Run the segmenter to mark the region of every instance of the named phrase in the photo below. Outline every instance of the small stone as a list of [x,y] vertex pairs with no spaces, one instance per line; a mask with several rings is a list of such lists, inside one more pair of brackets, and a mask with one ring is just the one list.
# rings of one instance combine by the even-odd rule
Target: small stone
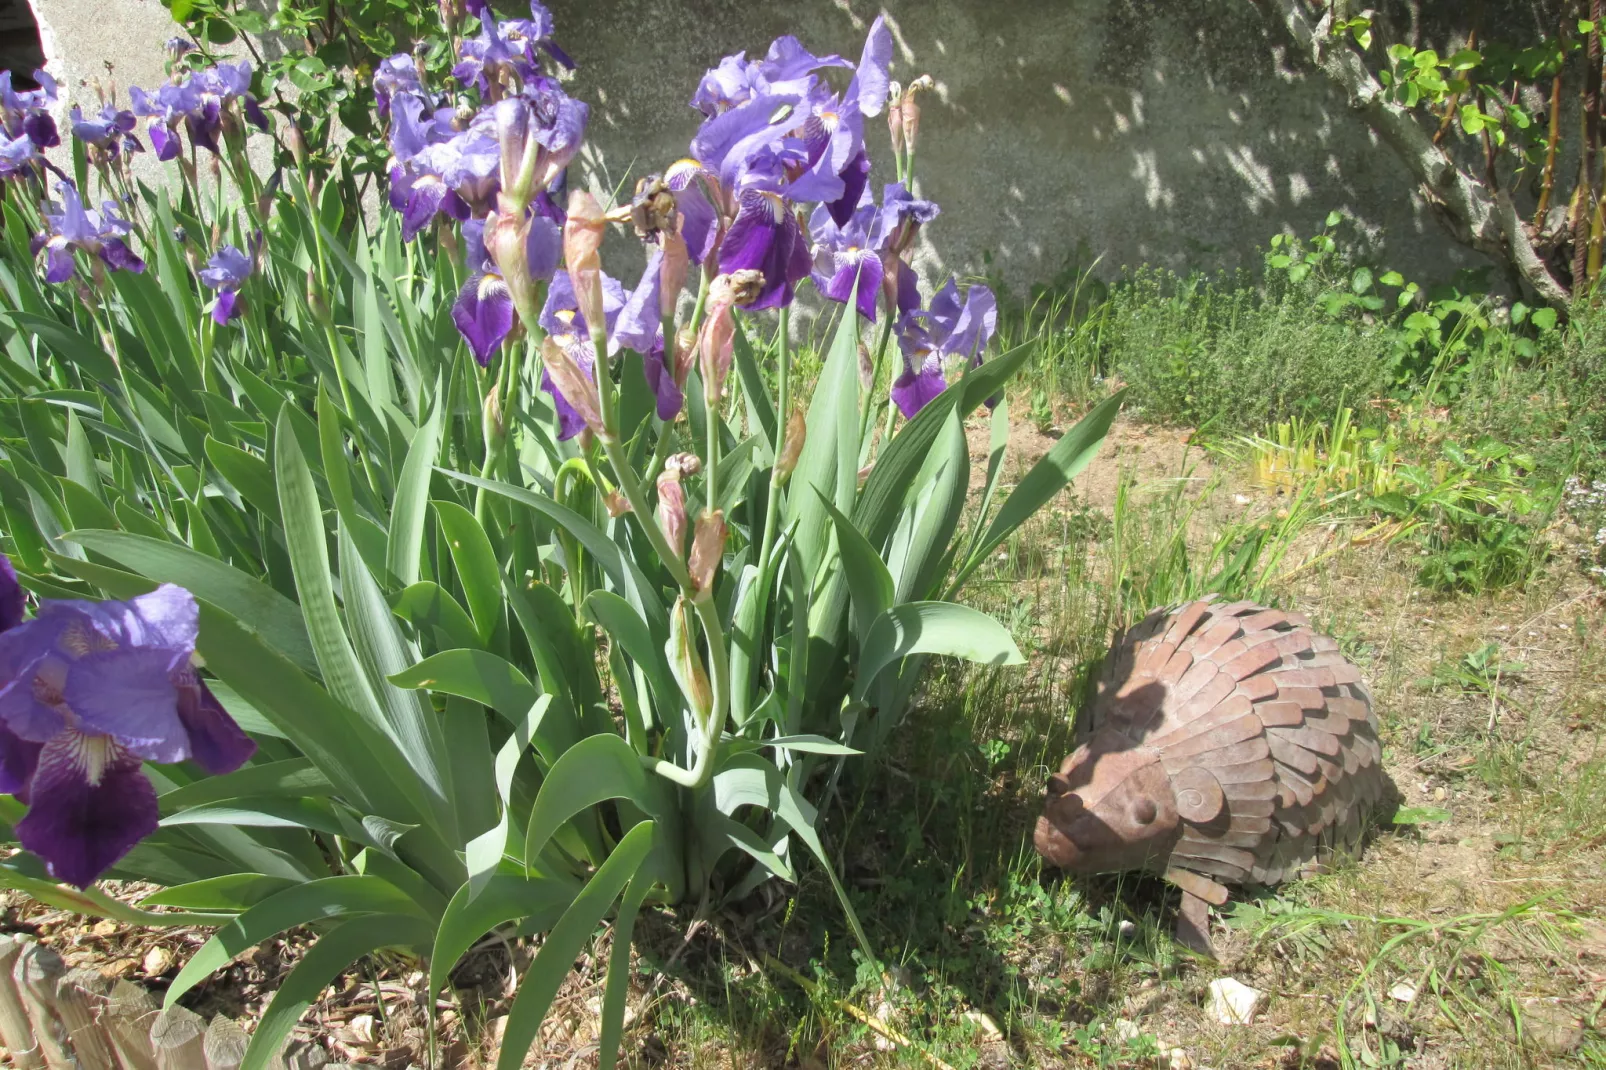
[[1126,939],[1130,939],[1135,935],[1137,928],[1135,924],[1129,920],[1121,920],[1118,925],[1118,933],[1121,938]]
[[1403,1003],[1412,1003],[1418,994],[1415,987],[1405,982],[1398,982],[1390,989],[1388,994],[1392,998]]
[[[874,1036],[873,1045],[877,1051],[888,1052],[895,1050],[895,1044],[888,1038],[878,1032]],[[888,1002],[883,1001],[877,1007],[875,1013],[876,1019],[883,1023],[890,1023],[893,1011],[892,1005]]]
[[1433,793],[1434,802],[1444,802],[1448,797],[1447,790],[1441,786],[1436,788]]
[[977,1026],[986,1038],[990,1040],[997,1040],[1002,1038],[1001,1030],[994,1020],[987,1014],[974,1011],[966,1011],[963,1015],[964,1019]]
[[1232,1025],[1246,1025],[1251,1023],[1265,1000],[1265,994],[1230,977],[1211,981],[1208,988],[1212,1016],[1221,1024]]
[[142,965],[144,974],[149,977],[156,977],[162,975],[173,965],[173,954],[164,947],[157,946],[151,948],[144,957]]
[[1134,1021],[1118,1017],[1112,1024],[1112,1033],[1117,1040],[1124,1043],[1136,1040],[1142,1035],[1141,1030]]
[[1580,1020],[1555,1004],[1535,1001],[1527,1003],[1522,1009],[1522,1021],[1523,1033],[1539,1048],[1554,1055],[1567,1055],[1578,1049],[1583,1044],[1584,1032]]
[[348,1029],[357,1043],[367,1048],[372,1048],[376,1046],[375,1033],[375,1017],[371,1014],[361,1014],[352,1018],[348,1024]]
[[1176,1047],[1165,1053],[1166,1063],[1168,1070],[1194,1070],[1195,1064],[1182,1048]]
[[117,923],[109,920],[103,920],[94,924],[91,931],[94,936],[101,937],[107,937],[113,935],[117,932],[119,927]]

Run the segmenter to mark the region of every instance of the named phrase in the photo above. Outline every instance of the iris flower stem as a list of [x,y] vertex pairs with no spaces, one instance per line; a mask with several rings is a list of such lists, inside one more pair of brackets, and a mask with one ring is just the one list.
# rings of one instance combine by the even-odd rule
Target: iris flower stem
[[[497,394],[500,411],[500,428],[484,422],[485,455],[480,474],[483,479],[497,479],[496,471],[502,462],[510,432],[510,418],[516,404],[516,395],[520,374],[521,354],[527,350],[514,346],[508,350],[491,389]],[[474,514],[480,525],[485,526],[488,507],[487,489],[482,486],[476,490]],[[532,349],[539,344],[533,331],[527,335],[526,349]]]
[[879,381],[893,327],[893,316],[889,309],[886,314],[874,356],[870,393],[866,398],[864,410],[861,419],[860,440],[861,444],[870,433],[873,416],[876,407],[873,392],[875,383]]
[[[374,470],[366,444],[361,442],[350,388],[341,359],[338,337],[333,318],[332,288],[329,283],[328,256],[323,231],[317,216],[317,209],[308,190],[307,205],[317,257],[317,276],[320,295],[324,308],[311,310],[322,326],[346,414],[352,425],[353,448],[357,453],[370,488],[382,500],[381,484]],[[301,188],[306,192],[307,188],[303,175]],[[219,181],[221,198],[221,176]]]
[[698,293],[689,325],[694,334],[700,329],[712,280],[705,269],[701,274]]
[[[654,451],[644,475],[646,481],[653,481],[663,468],[673,441],[673,419],[665,421],[658,421],[657,435],[654,446]],[[674,314],[670,313],[662,317],[661,326],[665,342],[665,374],[673,375],[675,356],[676,325]]]
[[705,634],[711,663],[712,708],[709,717],[700,724],[704,742],[690,771],[650,756],[641,756],[644,766],[687,788],[702,788],[712,776],[712,755],[724,723],[730,688],[729,657],[715,601],[706,593],[699,597],[684,561],[674,553],[650,509],[646,494],[619,438],[617,404],[606,362],[607,344],[606,328],[600,325],[591,329],[593,348],[598,355],[594,363],[603,427],[598,436],[620,488],[653,548],[697,614]]
[[[358,455],[369,486],[377,496],[382,498],[381,485],[373,468],[368,449],[360,440],[350,386],[341,361],[337,333],[333,323],[331,310],[326,314],[316,313],[323,322],[323,328],[347,417],[351,421],[353,446]],[[324,287],[324,300],[327,306],[329,299],[329,290]]]
[[721,416],[718,397],[709,401],[705,390],[706,414],[705,412],[706,436],[705,457],[703,461],[705,509],[711,511],[718,507],[718,486]]
[[883,442],[888,442],[892,437],[895,419],[898,411],[893,392],[893,388],[897,379],[898,361],[893,361],[889,369],[888,380],[889,397],[887,403],[887,416],[883,438]]
[[778,405],[774,446],[775,461],[771,469],[761,549],[757,567],[760,578],[764,575],[771,558],[779,527],[779,511],[781,487],[784,477],[780,471],[779,461],[785,446],[790,404],[789,306],[783,304],[779,310],[779,349],[777,365],[777,379]]
[[[109,323],[104,322],[97,307],[91,303],[88,307],[90,317],[101,337],[108,339],[112,348],[111,356],[117,369],[124,400],[131,411],[136,411],[136,397],[127,380],[115,334],[110,330]],[[171,484],[159,474],[155,459],[156,447],[142,426],[137,428],[145,445],[143,454],[152,483],[153,496],[159,496],[168,516],[176,516],[167,488]]]

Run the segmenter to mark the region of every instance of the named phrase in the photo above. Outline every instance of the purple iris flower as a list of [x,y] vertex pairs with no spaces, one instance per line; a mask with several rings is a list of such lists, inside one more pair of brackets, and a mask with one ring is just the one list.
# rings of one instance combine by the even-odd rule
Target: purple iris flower
[[35,170],[36,164],[45,163],[44,157],[40,154],[38,146],[25,134],[14,139],[0,137],[0,177],[7,177],[24,172],[31,172]]
[[238,292],[252,271],[253,259],[251,255],[231,245],[224,245],[208,260],[208,266],[199,272],[200,279],[209,288],[220,291],[212,310],[212,316],[215,323],[222,326],[243,314],[245,305],[240,301]]
[[7,137],[13,139],[26,136],[38,150],[60,145],[60,137],[54,120],[48,110],[57,100],[57,83],[46,71],[38,70],[32,75],[39,85],[38,89],[18,92],[13,89],[11,71],[0,71],[0,122]]
[[129,94],[135,115],[149,117],[147,132],[158,159],[165,162],[176,158],[182,150],[182,143],[177,131],[178,125],[192,108],[199,109],[199,96],[185,83],[165,83],[149,94],[138,87],[130,87]]
[[461,221],[485,215],[494,203],[498,185],[500,154],[489,112],[479,113],[464,130],[455,130],[453,110],[445,107],[430,111],[426,99],[399,91],[392,100],[391,146],[394,154],[390,174],[389,202],[403,217],[403,239],[409,241],[441,214]]
[[847,226],[863,197],[871,164],[864,149],[863,120],[884,106],[892,42],[883,20],[878,18],[871,28],[861,59],[846,93],[834,94],[815,72],[828,67],[855,67],[838,56],[815,57],[793,37],[777,38],[763,61],[749,61],[737,54],[708,71],[692,103],[708,117],[693,140],[689,158],[671,167],[664,177],[682,215],[682,233],[693,259],[701,263],[714,254],[717,271],[759,270],[765,281],[748,309],[772,308],[791,302],[796,284],[809,272],[812,258],[794,204],[811,201],[824,202],[837,226]]
[[[495,204],[502,172],[517,165],[527,139],[533,138],[538,146],[533,194],[555,185],[582,142],[588,114],[588,106],[565,95],[554,80],[540,76],[525,84],[521,92],[476,115],[464,130],[455,129],[455,112],[447,107],[430,111],[427,101],[414,94],[398,91],[392,99],[390,141],[394,156],[390,173],[390,203],[403,217],[403,240],[410,240],[440,214],[460,220],[485,216]],[[516,127],[517,138],[499,139],[502,127]]]
[[681,410],[684,399],[682,391],[665,361],[665,347],[662,329],[662,269],[664,253],[661,247],[652,247],[641,280],[625,301],[610,334],[610,340],[643,356],[645,376],[656,397],[656,410],[660,420],[671,421]]
[[98,116],[85,118],[76,104],[71,110],[71,129],[74,137],[106,152],[113,158],[121,152],[129,153],[143,151],[143,146],[133,132],[137,119],[131,110],[120,110],[109,104],[102,107]]
[[846,91],[839,96],[824,91],[823,85],[814,88],[811,112],[800,131],[809,156],[806,170],[791,182],[785,193],[793,200],[826,202],[835,221],[844,225],[860,204],[871,166],[864,144],[864,117],[878,115],[885,105],[889,82],[888,68],[893,40],[880,16],[869,30],[860,63]]
[[877,248],[895,255],[903,255],[912,247],[919,228],[934,220],[940,213],[940,207],[935,202],[915,197],[901,182],[887,184],[883,191],[882,206],[873,224],[870,238]]
[[802,170],[807,164],[807,147],[791,133],[798,123],[790,110],[802,103],[801,97],[765,94],[705,122],[692,142],[692,158],[677,163],[665,176],[684,219],[683,234],[693,258],[701,262],[717,248],[716,267],[723,274],[751,268],[764,274],[764,285],[748,309],[768,308],[790,303],[797,283],[810,272],[808,244],[791,203],[784,195],[788,174]]
[[542,77],[538,57],[543,52],[566,69],[574,69],[574,63],[563,50],[551,41],[555,22],[547,8],[532,0],[530,19],[495,20],[481,13],[482,27],[478,37],[466,39],[459,45],[459,62],[452,68],[452,76],[462,85],[477,87],[485,98],[493,99],[492,86],[501,70],[510,71],[521,85]]
[[852,67],[851,63],[836,55],[817,57],[810,53],[795,36],[788,35],[775,39],[764,60],[746,60],[745,51],[723,58],[718,66],[706,72],[690,104],[710,119],[745,104],[762,95],[794,93],[805,96],[816,82],[813,72],[829,67]]
[[844,223],[838,224],[825,204],[817,206],[810,221],[810,230],[815,243],[813,276],[816,287],[827,298],[842,303],[848,302],[856,280],[858,285],[856,304],[859,314],[872,323],[876,321],[876,303],[883,275],[882,256],[870,240],[870,230],[880,211],[872,203],[865,203]]
[[467,246],[466,261],[472,271],[453,306],[452,313],[454,322],[478,363],[488,368],[493,354],[512,329],[515,313],[509,289],[486,250],[483,239],[484,220],[471,220],[462,227]]
[[888,305],[900,317],[920,308],[920,301],[915,274],[908,264],[907,257],[921,228],[939,215],[941,211],[935,202],[914,197],[901,182],[884,186],[882,206],[871,223],[869,237],[871,243],[881,254],[883,265],[882,282]]
[[46,253],[46,282],[64,282],[75,275],[74,248],[96,256],[112,268],[142,273],[146,265],[128,246],[124,240],[132,230],[130,224],[115,215],[116,206],[110,201],[103,202],[101,211],[86,209],[75,187],[63,181],[57,186],[62,202],[61,212],[44,212],[47,230],[34,238],[31,244],[35,256],[42,250]]
[[[454,322],[480,366],[489,366],[492,356],[511,331],[515,316],[512,298],[505,281],[485,248],[483,237],[485,223],[483,219],[474,219],[464,223],[463,232],[466,244],[466,262],[472,272],[453,305],[452,314]],[[553,277],[562,254],[562,236],[560,224],[550,215],[556,211],[545,198],[538,198],[530,214],[530,229],[526,241],[526,257],[531,280],[538,281]],[[567,273],[560,274],[567,284]]]
[[175,36],[164,42],[164,49],[170,62],[176,62],[189,53],[197,50],[197,46],[187,38],[180,36]]
[[395,164],[390,171],[389,203],[402,215],[402,240],[410,241],[440,214],[466,221],[472,214],[469,204],[454,189],[455,184],[481,180],[494,181],[496,155],[494,141],[476,145],[466,139],[431,146],[427,156],[422,153],[406,164]]
[[792,205],[778,193],[757,189],[748,189],[740,194],[737,214],[727,232],[719,252],[719,270],[727,274],[751,268],[762,273],[764,282],[757,297],[745,307],[751,311],[790,304],[796,284],[810,273],[812,262],[807,241]]
[[239,100],[245,120],[265,132],[269,128],[266,116],[250,90],[252,67],[243,61],[237,64],[224,63],[192,73],[178,81],[164,84],[151,93],[132,86],[129,91],[134,115],[151,117],[148,133],[158,158],[165,161],[175,158],[181,151],[177,128],[183,121],[192,146],[219,153],[218,137],[240,129],[231,104]]
[[525,158],[533,142],[535,149],[530,189],[518,193],[520,197],[545,190],[557,181],[581,147],[589,115],[589,106],[568,96],[555,80],[542,76],[524,83],[519,93],[498,101],[487,113],[499,145],[504,183],[515,183],[521,179]]
[[[581,313],[567,272],[557,272],[553,278],[538,322],[555,343],[563,347],[587,378],[594,381],[596,354],[589,335],[589,326]],[[559,440],[568,440],[586,427],[584,419],[557,387],[549,372],[543,370],[541,388],[552,396],[559,420]],[[616,350],[619,343],[614,330],[626,301],[622,284],[605,274],[601,275],[604,314],[608,329],[610,350]]]
[[387,119],[390,114],[392,96],[398,92],[405,92],[422,96],[424,91],[413,57],[405,52],[381,60],[373,77],[373,84],[376,100],[376,113],[380,119]]
[[27,815],[15,825],[21,845],[44,859],[54,877],[80,887],[88,886],[159,825],[156,792],[141,770],[141,761],[174,763],[192,759],[213,775],[234,771],[253,755],[256,744],[235,724],[190,666],[198,630],[198,606],[188,590],[165,584],[152,593],[124,602],[44,601],[33,619],[0,633],[0,787],[30,805]]
[[954,281],[952,277],[933,298],[928,309],[906,314],[898,323],[899,342],[905,365],[904,373],[892,384],[891,396],[907,419],[911,418],[947,387],[944,364],[951,362],[972,366],[978,365],[996,327],[996,301],[990,289],[983,285],[972,286],[962,304]]

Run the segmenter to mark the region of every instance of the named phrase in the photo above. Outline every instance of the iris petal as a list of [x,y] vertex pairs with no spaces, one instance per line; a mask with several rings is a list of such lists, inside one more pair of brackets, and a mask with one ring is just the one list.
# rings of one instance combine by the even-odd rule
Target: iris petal
[[4,554],[0,554],[0,632],[4,632],[22,623],[25,610],[25,594],[20,584],[14,566]]
[[511,296],[499,276],[487,273],[479,273],[469,277],[452,308],[452,319],[480,366],[488,366],[493,354],[512,329],[514,312]]
[[128,750],[142,758],[165,763],[179,762],[188,757],[184,727],[178,715],[178,695],[173,683],[174,651],[157,646],[88,653],[73,662],[62,691],[65,702],[86,730],[115,736]]
[[810,261],[806,241],[796,217],[778,195],[749,189],[742,196],[738,213],[720,248],[719,267],[723,274],[754,268],[763,274],[764,284],[757,298],[744,307],[752,311],[791,303],[795,283],[809,273]]
[[22,739],[0,724],[0,793],[18,796],[22,801],[27,802],[28,786],[34,774],[43,744]]
[[938,361],[934,355],[925,358],[918,369],[907,366],[905,371],[894,383],[891,389],[892,398],[906,418],[913,418],[923,407],[942,393],[947,386]]
[[79,887],[87,887],[159,825],[156,792],[141,771],[139,761],[107,737],[92,737],[68,730],[42,747],[30,788],[30,810],[14,827],[23,846],[45,860],[53,877]]
[[187,734],[191,758],[213,775],[231,772],[241,767],[256,751],[257,745],[230,717],[207,686],[197,678],[193,670],[186,668],[175,673],[173,679],[178,695],[178,714]]

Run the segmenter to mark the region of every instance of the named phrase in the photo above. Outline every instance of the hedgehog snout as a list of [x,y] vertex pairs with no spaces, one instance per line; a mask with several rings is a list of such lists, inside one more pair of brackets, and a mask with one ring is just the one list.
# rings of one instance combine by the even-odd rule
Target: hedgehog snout
[[1080,851],[1071,840],[1045,816],[1040,816],[1036,826],[1033,838],[1034,847],[1043,858],[1058,868],[1069,870],[1074,868],[1080,857]]

